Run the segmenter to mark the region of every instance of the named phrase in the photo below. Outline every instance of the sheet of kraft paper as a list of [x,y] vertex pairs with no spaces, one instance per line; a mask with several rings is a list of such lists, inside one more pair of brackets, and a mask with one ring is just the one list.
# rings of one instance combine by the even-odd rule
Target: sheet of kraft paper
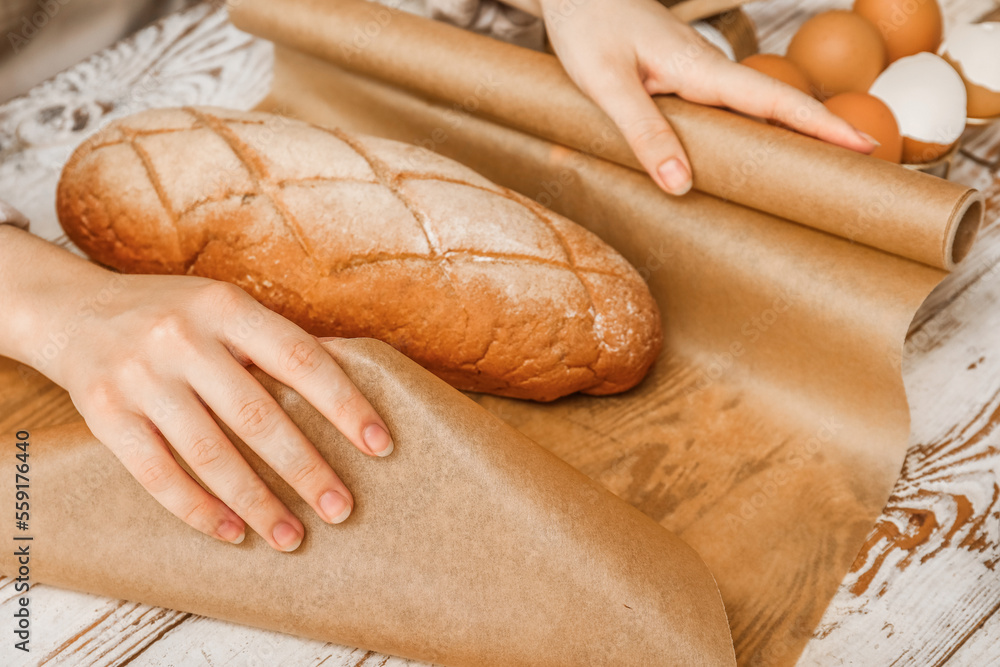
[[[251,531],[238,547],[198,533],[161,507],[81,422],[30,434],[31,581],[137,601],[454,667],[536,665],[734,665],[735,657],[721,597],[709,570],[694,551],[675,536],[384,343],[368,339],[341,339],[325,345],[386,421],[397,445],[391,456],[381,460],[360,453],[298,394],[253,368],[253,372],[354,491],[355,509],[345,524],[326,525],[296,493],[227,428],[226,434],[265,482],[304,523],[307,537],[294,553],[279,553]],[[19,569],[14,547],[0,554],[0,570],[13,577]],[[0,454],[13,462],[19,450],[13,433],[0,441]],[[0,499],[15,502],[14,475],[0,480]]]
[[[396,444],[393,454],[383,460],[360,453],[298,394],[253,368],[253,372],[353,491],[356,508],[344,524],[326,525],[296,493],[227,428],[226,433],[264,481],[304,523],[307,537],[294,553],[279,553],[251,531],[241,545],[231,545],[196,532],[159,505],[81,422],[29,434],[31,542],[10,542],[0,557],[0,571],[17,577],[16,547],[30,545],[30,580],[184,611],[454,667],[543,665],[547,667],[609,664],[636,665],[736,665],[723,603],[710,571],[690,546],[390,347],[368,338],[327,342],[327,348],[387,422]],[[13,507],[17,491],[13,473],[0,479],[0,499]],[[20,452],[14,433],[0,440],[0,455],[12,462]]]
[[[424,145],[455,159],[583,224],[619,250],[645,274],[662,310],[666,345],[649,378],[632,393],[604,398],[574,396],[546,406],[486,396],[476,400],[515,427],[683,538],[697,550],[719,581],[740,665],[793,665],[877,518],[899,473],[908,442],[909,414],[900,369],[901,347],[914,313],[946,272],[926,264],[698,192],[677,200],[664,194],[644,174],[480,118],[458,103],[438,104],[278,45],[273,93],[261,108],[311,121]],[[919,196],[929,209],[942,191],[955,192],[953,206],[980,201],[977,194],[946,183]],[[824,186],[819,182],[801,186],[801,197]],[[879,198],[852,204],[885,209]],[[754,159],[729,150],[729,159]],[[942,212],[939,229],[948,227],[948,215]]]

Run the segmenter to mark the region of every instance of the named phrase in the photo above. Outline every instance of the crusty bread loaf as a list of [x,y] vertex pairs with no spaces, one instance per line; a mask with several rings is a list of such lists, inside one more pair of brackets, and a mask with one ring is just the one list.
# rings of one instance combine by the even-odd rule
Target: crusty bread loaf
[[68,236],[95,260],[125,272],[199,275],[235,283],[261,302],[318,336],[372,337],[384,340],[458,388],[548,401],[577,391],[601,395],[629,389],[641,380],[659,351],[661,338],[658,309],[641,277],[623,258],[594,235],[532,201],[492,183],[467,168],[424,149],[392,141],[315,127],[274,115],[209,108],[149,110],[117,121],[81,145],[64,168],[57,192],[57,214]]

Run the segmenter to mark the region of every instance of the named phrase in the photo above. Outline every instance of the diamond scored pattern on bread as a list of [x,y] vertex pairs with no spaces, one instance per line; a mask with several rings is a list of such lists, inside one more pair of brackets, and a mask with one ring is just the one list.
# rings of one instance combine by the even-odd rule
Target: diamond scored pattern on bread
[[64,168],[57,195],[57,212],[67,235],[95,260],[125,272],[199,275],[237,284],[259,301],[318,336],[372,337],[384,340],[458,388],[545,401],[579,391],[598,395],[622,391],[638,384],[653,362],[661,345],[659,313],[644,281],[628,262],[596,236],[529,199],[494,184],[464,166],[421,148],[388,140],[317,127],[275,115],[210,108],[149,110],[114,122],[80,146]]

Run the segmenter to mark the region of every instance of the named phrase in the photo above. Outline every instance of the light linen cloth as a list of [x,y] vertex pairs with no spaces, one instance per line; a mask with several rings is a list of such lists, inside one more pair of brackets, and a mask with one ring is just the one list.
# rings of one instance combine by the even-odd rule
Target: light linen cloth
[[542,48],[544,41],[544,28],[542,21],[524,12],[496,0],[426,0],[426,7],[429,17],[522,46],[537,49]]

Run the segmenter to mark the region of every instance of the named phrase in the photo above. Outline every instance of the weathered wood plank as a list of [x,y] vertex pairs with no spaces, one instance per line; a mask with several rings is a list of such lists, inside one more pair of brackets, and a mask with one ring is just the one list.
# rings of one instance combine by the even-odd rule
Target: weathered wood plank
[[[883,514],[817,630],[817,638],[806,649],[801,664],[874,664],[921,665],[942,664],[975,634],[984,647],[1000,641],[996,623],[987,623],[1000,603],[1000,582],[996,570],[1000,557],[1000,359],[1000,341],[995,333],[1000,325],[1000,228],[993,208],[992,223],[966,264],[933,295],[940,309],[910,332],[903,364],[913,421],[911,445],[900,479]],[[1000,179],[994,177],[993,198],[1000,192]]]
[[[71,666],[124,664],[129,658],[137,656],[188,618],[190,614],[42,586],[31,588],[31,603],[34,633],[30,655],[12,651],[5,645],[3,655],[5,665]],[[0,583],[0,613],[9,618],[17,605],[11,579],[5,578]]]
[[[995,570],[1000,554],[1000,509],[998,505],[1000,466],[999,438],[994,431],[1000,392],[1000,343],[995,335],[1000,302],[1000,183],[996,172],[1000,157],[1000,124],[974,133],[952,173],[953,179],[985,190],[991,227],[985,230],[972,256],[937,289],[916,319],[905,350],[903,371],[913,416],[911,447],[900,479],[884,513],[801,658],[800,664],[984,665],[1000,663],[1000,624],[995,620],[1000,599],[1000,581]],[[760,25],[763,49],[781,53],[801,20],[802,5],[778,0],[753,5],[748,9]],[[971,0],[944,3],[948,24],[973,21],[1000,6],[1000,2]],[[845,3],[809,3],[809,14],[817,7],[841,8]]]
[[950,654],[946,656],[948,665],[981,665],[985,667],[995,667],[1000,664],[1000,651],[997,646],[1000,641],[1000,606],[996,606],[989,617],[984,620],[982,625],[974,632],[953,646]]

